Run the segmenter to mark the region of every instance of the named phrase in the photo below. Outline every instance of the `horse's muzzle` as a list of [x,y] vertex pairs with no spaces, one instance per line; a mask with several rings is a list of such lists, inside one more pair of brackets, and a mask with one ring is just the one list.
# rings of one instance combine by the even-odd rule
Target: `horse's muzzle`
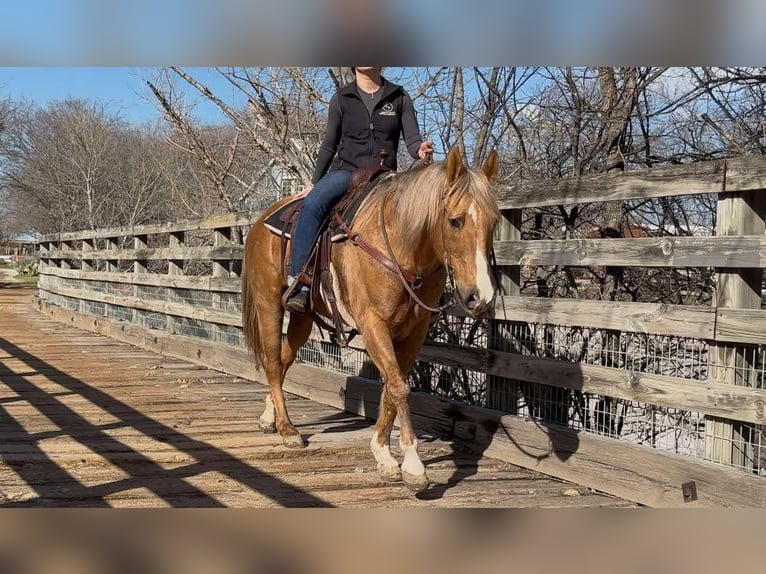
[[474,289],[466,295],[458,290],[458,298],[462,306],[472,317],[477,318],[483,317],[488,313],[491,307],[491,302],[480,298],[477,289]]

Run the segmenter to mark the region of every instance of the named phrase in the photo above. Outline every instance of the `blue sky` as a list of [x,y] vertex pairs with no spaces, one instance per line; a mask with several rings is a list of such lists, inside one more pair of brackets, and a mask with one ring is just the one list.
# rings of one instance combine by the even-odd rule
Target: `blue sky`
[[[145,84],[146,80],[155,80],[161,68],[157,67],[0,67],[0,99],[31,100],[42,106],[52,101],[70,98],[93,100],[106,105],[119,112],[125,120],[135,124],[140,124],[158,119],[161,115],[155,106],[155,99]],[[209,88],[228,104],[238,107],[244,103],[242,94],[221,77],[215,68],[185,67],[186,71]],[[218,107],[199,94],[192,87],[186,87],[189,99],[195,102],[194,116],[204,123],[213,124],[230,121],[220,111]],[[401,69],[393,68],[389,70],[391,78],[398,82],[402,80]],[[178,80],[180,88],[185,86],[182,81]]]
[[[108,105],[113,109],[120,112],[127,121],[138,124],[157,119],[160,115],[153,102],[153,96],[145,85],[146,80],[155,78],[159,68],[137,67],[0,67],[0,99],[7,98],[32,100],[43,106],[51,101],[73,98],[95,100]],[[190,68],[196,78],[206,83],[218,95],[230,103],[233,96],[232,88],[211,68]],[[204,122],[218,122],[224,120],[218,108],[200,97],[194,114]]]

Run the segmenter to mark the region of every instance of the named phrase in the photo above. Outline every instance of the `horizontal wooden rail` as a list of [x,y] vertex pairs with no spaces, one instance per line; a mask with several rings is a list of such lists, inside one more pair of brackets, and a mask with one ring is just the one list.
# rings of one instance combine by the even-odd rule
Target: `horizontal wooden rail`
[[707,339],[714,338],[715,320],[715,310],[710,307],[674,305],[655,303],[638,303],[575,299],[560,299],[516,296],[497,298],[494,318],[532,323],[588,327],[592,328]]
[[722,308],[718,308],[716,312],[716,321],[715,340],[723,342],[757,344],[766,345],[766,310],[757,310]]
[[738,237],[722,236],[718,237],[675,237],[624,239],[589,239],[522,241],[503,241],[494,243],[498,265],[538,265],[660,267],[723,267],[758,268],[766,266],[766,236],[742,236]]
[[[498,264],[508,266],[514,265],[623,266],[662,267],[726,267],[757,268],[766,266],[766,237],[757,236],[723,237],[676,237],[625,239],[590,239],[523,241],[497,241],[495,247]],[[49,260],[242,260],[244,248],[240,245],[220,246],[81,251],[69,250],[54,250],[42,253],[40,258]]]
[[708,381],[695,381],[682,378],[629,371],[620,369],[576,363],[499,351],[492,351],[432,343],[423,348],[417,359],[522,381],[599,394],[607,396],[696,412],[759,424],[766,422],[766,390],[720,384]]
[[249,225],[258,219],[260,212],[240,212],[217,215],[203,218],[190,219],[167,223],[151,224],[108,228],[86,231],[78,231],[49,234],[41,237],[40,242],[51,242],[85,240],[104,238],[131,237],[135,236],[173,233],[185,231],[191,231]]
[[40,275],[87,281],[94,281],[127,284],[153,286],[172,288],[192,289],[215,292],[228,292],[239,293],[241,289],[241,278],[204,276],[200,277],[146,273],[130,273],[85,271],[73,269],[61,269],[48,266],[40,269]]
[[88,260],[239,260],[243,258],[244,247],[239,245],[231,246],[180,247],[166,248],[128,249],[112,249],[85,251],[54,250],[41,254],[42,259],[56,260],[60,259],[77,260],[81,259]]
[[[583,432],[567,429],[482,408],[464,405],[415,391],[410,398],[413,421],[418,429],[441,434],[489,456],[647,505],[661,507],[766,507],[766,480],[727,467]],[[108,319],[94,317],[43,303],[41,309],[57,320],[159,353],[188,360],[244,378],[263,382],[263,374],[255,371],[251,358],[246,350],[188,337],[180,336]],[[376,418],[380,396],[380,383],[359,377],[352,377],[296,363],[287,374],[284,390],[318,402],[371,418]],[[691,482],[696,486],[697,500],[685,501],[681,485]]]
[[726,191],[753,191],[766,189],[766,156],[754,156],[727,160],[700,162],[684,165],[631,172],[620,172],[583,176],[578,178],[526,181],[500,187],[497,196],[500,209],[514,209],[607,201],[619,201],[695,194],[718,193]]
[[589,300],[557,299],[530,297],[505,297],[496,301],[495,318],[530,323],[572,326],[693,338],[711,341],[753,344],[766,344],[766,310],[714,308],[710,307]]
[[189,318],[207,322],[241,327],[241,315],[237,312],[233,313],[221,310],[211,309],[179,302],[154,300],[145,298],[121,295],[116,295],[94,291],[44,284],[39,288],[44,291],[62,296],[88,301],[92,301],[130,308],[160,313],[173,316]]

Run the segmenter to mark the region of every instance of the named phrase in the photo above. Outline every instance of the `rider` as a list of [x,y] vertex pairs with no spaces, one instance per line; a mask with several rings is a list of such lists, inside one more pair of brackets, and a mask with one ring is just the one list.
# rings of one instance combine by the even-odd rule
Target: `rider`
[[[410,97],[402,87],[387,80],[381,76],[382,67],[351,67],[355,81],[337,90],[330,102],[327,128],[319,153],[311,183],[301,193],[307,196],[300,212],[293,238],[291,262],[291,275],[288,279],[288,288],[292,288],[308,257],[321,226],[333,207],[347,191],[352,171],[357,168],[380,165],[380,151],[388,152],[384,165],[396,171],[399,136],[403,134],[408,151],[414,159],[429,160],[433,153],[433,142],[423,140],[418,127],[413,104]],[[309,288],[303,285],[287,300],[286,307],[292,313],[306,313],[309,309]]]

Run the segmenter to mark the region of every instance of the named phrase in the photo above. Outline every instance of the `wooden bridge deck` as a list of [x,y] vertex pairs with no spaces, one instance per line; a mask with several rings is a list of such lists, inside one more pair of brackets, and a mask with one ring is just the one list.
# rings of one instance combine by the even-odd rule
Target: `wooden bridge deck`
[[262,435],[254,427],[262,408],[266,387],[178,360],[163,357],[52,321],[34,308],[36,291],[30,286],[0,285],[0,506],[17,506],[214,507],[323,506],[378,507],[420,506],[469,507],[558,507],[631,506],[626,502],[501,462],[457,450],[451,443],[423,437],[421,451],[434,486],[416,498],[404,487],[379,481],[368,446],[372,431],[371,421],[293,396],[288,398],[293,419],[310,442],[307,450],[295,451],[284,448],[275,435]]

